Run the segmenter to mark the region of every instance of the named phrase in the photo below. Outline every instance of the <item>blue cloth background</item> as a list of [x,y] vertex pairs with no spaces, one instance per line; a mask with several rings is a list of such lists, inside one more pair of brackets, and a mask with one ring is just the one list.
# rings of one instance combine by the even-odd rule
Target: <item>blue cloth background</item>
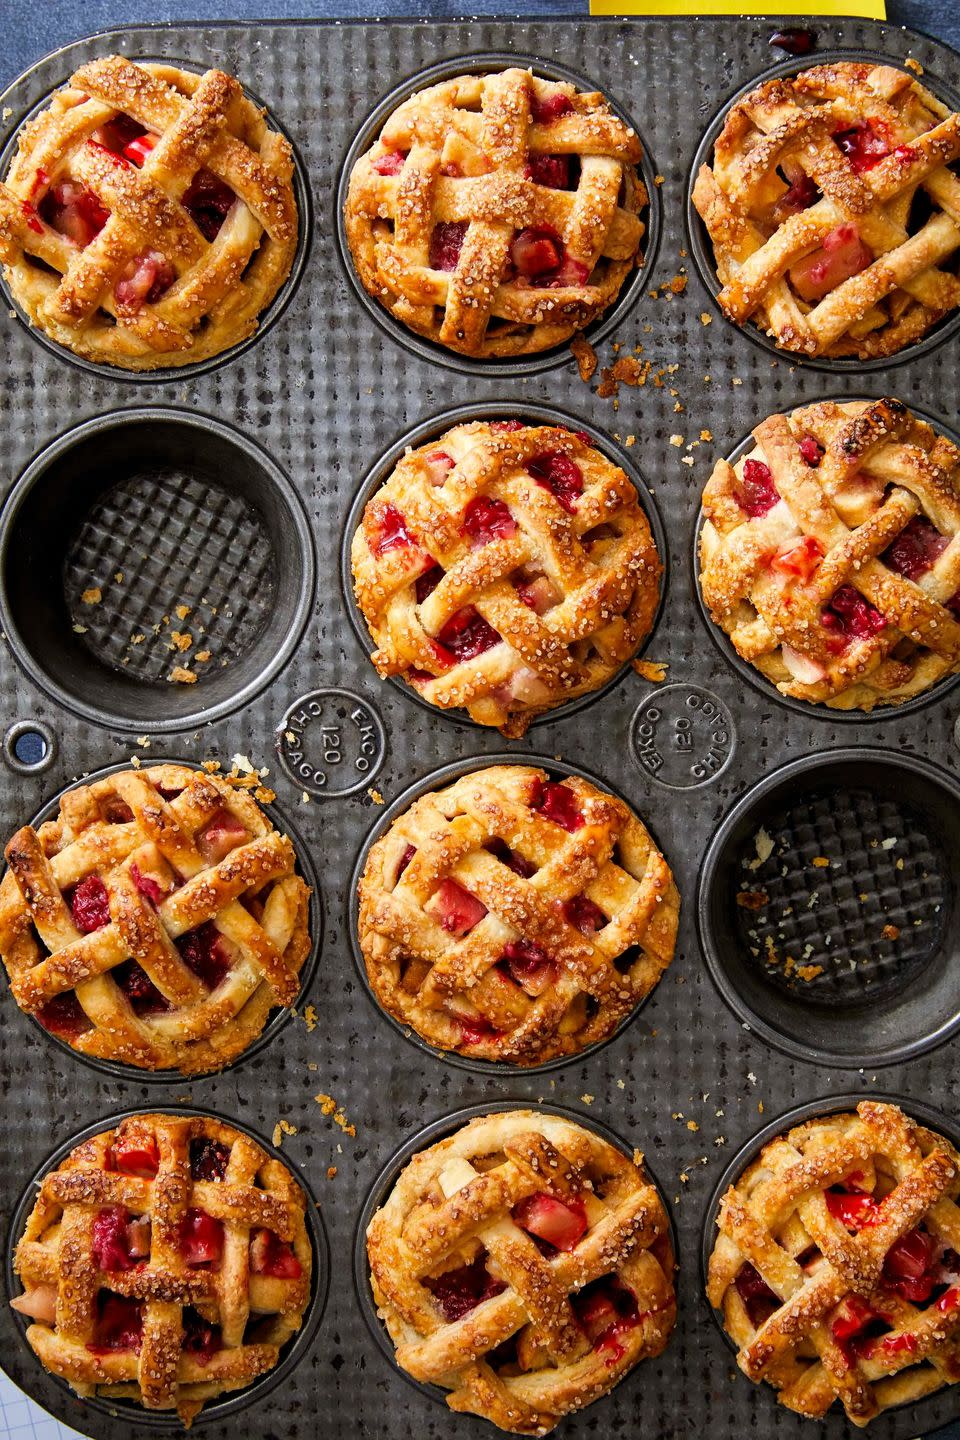
[[[306,5],[300,0],[129,0],[60,0],[60,4],[34,0],[0,0],[3,46],[0,52],[0,89],[6,86],[22,71],[50,51],[73,40],[101,31],[143,22],[283,18],[367,18],[362,0],[334,0],[329,4]],[[65,1440],[76,1433],[50,1419],[30,1401],[25,1400],[0,1371],[0,1434],[10,1440]],[[888,0],[888,19],[921,30],[960,47],[960,5],[957,0]],[[585,15],[589,0],[524,0],[523,19],[538,15]],[[463,0],[422,0],[420,14],[441,18],[477,12]],[[408,16],[417,8],[415,0],[377,0],[377,17]],[[485,14],[517,15],[516,0],[483,0],[477,9]],[[960,1424],[942,1430],[927,1440],[960,1440]]]

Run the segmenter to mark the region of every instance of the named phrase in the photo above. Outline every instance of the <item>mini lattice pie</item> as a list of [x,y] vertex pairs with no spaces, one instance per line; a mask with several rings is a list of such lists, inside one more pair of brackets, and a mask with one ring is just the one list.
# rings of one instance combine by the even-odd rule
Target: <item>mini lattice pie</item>
[[168,65],[109,56],[81,66],[40,115],[24,127],[6,182],[0,186],[0,255],[11,292],[33,325],[83,358],[135,371],[190,364],[215,356],[249,336],[291,270],[298,234],[291,146],[272,130],[236,80],[215,69],[201,75]]
[[768,1143],[722,1200],[718,1222],[720,1234],[709,1263],[707,1293],[738,1349],[739,1366],[752,1381],[769,1380],[784,1405],[801,1415],[820,1420],[838,1398],[852,1423],[862,1427],[884,1410],[923,1397],[960,1378],[960,1155],[946,1139],[914,1122],[893,1105],[864,1100],[856,1111],[809,1121]]
[[382,675],[402,676],[425,700],[443,709],[464,707],[474,720],[516,738],[540,714],[603,686],[633,656],[650,631],[658,606],[661,565],[636,489],[623,471],[597,450],[584,432],[505,421],[464,424],[404,455],[393,472],[368,503],[351,548],[355,593],[377,647],[371,658]]
[[635,132],[613,113],[601,93],[581,93],[570,83],[542,79],[523,69],[497,73],[458,76],[413,94],[390,116],[371,149],[355,163],[345,209],[346,233],[362,286],[406,327],[450,349],[482,359],[529,355],[561,343],[602,314],[613,303],[632,268],[643,261],[639,249],[645,229],[638,215],[649,198],[636,169],[643,151]]
[[742,325],[752,319],[784,349],[811,356],[872,358],[892,355],[914,342],[960,304],[960,179],[949,166],[960,156],[960,116],[936,99],[910,72],[885,65],[841,61],[765,82],[733,105],[715,145],[713,165],[700,167],[692,197],[709,233],[722,290],[718,300],[728,318]]
[[673,958],[680,900],[669,868],[642,822],[621,801],[578,776],[552,781],[542,769],[519,765],[478,770],[416,801],[371,848],[360,884],[359,938],[371,987],[384,1010],[432,1044],[476,1058],[531,1065],[576,1052],[609,1036],[651,991]]
[[719,460],[704,491],[700,581],[707,606],[739,652],[785,695],[848,710],[903,702],[960,669],[960,450],[893,398],[870,402],[822,402],[762,421],[753,431],[756,446],[734,465]]
[[150,1411],[175,1410],[187,1426],[205,1403],[249,1385],[277,1365],[282,1347],[299,1328],[311,1294],[312,1249],[304,1223],[305,1196],[288,1169],[245,1134],[213,1118],[140,1113],[78,1145],[56,1169],[47,1173],[16,1249],[13,1265],[25,1289],[10,1304],[31,1320],[25,1337],[47,1370],[67,1381],[80,1396],[137,1402]]
[[295,870],[296,857],[289,837],[279,834],[251,796],[216,775],[173,763],[120,772],[64,793],[57,818],[18,830],[5,849],[9,870],[0,883],[0,952],[17,1005],[82,1054],[153,1070],[171,1068],[190,1073],[215,1070],[237,1057],[261,1032],[273,1007],[291,1005],[299,992],[298,974],[310,949],[307,886]]
[[526,1435],[546,1435],[564,1414],[582,1409],[607,1392],[640,1360],[663,1352],[675,1324],[674,1259],[668,1220],[658,1193],[645,1176],[639,1151],[632,1161],[592,1130],[550,1113],[518,1110],[483,1116],[413,1157],[369,1225],[367,1237],[373,1295],[396,1348],[396,1362],[417,1380],[444,1387],[451,1410],[479,1415],[506,1431]]

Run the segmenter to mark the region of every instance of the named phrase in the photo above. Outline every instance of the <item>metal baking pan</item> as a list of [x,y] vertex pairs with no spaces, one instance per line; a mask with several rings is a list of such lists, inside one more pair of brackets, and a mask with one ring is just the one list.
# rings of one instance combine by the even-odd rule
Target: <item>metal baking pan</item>
[[[695,262],[687,202],[700,141],[733,95],[780,62],[769,21],[687,20],[141,26],[70,45],[30,69],[0,100],[6,136],[84,60],[115,50],[228,69],[265,103],[296,145],[304,188],[302,265],[275,320],[239,353],[209,367],[141,378],[76,363],[4,317],[3,494],[10,515],[31,483],[71,490],[77,426],[130,437],[137,413],[151,412],[137,443],[114,450],[126,490],[88,469],[92,514],[71,494],[70,527],[53,516],[41,574],[7,586],[0,676],[5,702],[0,820],[5,837],[76,777],[135,756],[248,761],[260,768],[313,860],[326,906],[322,949],[313,979],[283,1030],[223,1074],[172,1084],[93,1070],[29,1023],[0,985],[0,1207],[9,1218],[25,1186],[63,1140],[123,1109],[179,1103],[214,1110],[268,1138],[283,1118],[282,1152],[318,1202],[331,1243],[329,1300],[321,1325],[280,1385],[232,1418],[199,1417],[197,1431],[218,1440],[249,1430],[285,1440],[319,1432],[336,1437],[490,1436],[483,1422],[451,1416],[388,1369],[360,1311],[350,1255],[362,1208],[389,1156],[420,1130],[467,1105],[541,1101],[568,1107],[646,1152],[678,1228],[680,1319],[667,1351],[560,1431],[564,1436],[629,1433],[639,1413],[658,1416],[658,1440],[705,1433],[734,1440],[750,1429],[799,1440],[812,1429],[738,1374],[701,1296],[698,1258],[708,1200],[725,1163],[775,1113],[848,1092],[947,1098],[955,1091],[951,1007],[931,1000],[907,1049],[864,1033],[858,1052],[826,1055],[819,1020],[836,1001],[768,974],[754,976],[778,1016],[794,1011],[794,1043],[778,1047],[729,958],[742,917],[716,889],[716,865],[702,867],[719,830],[749,858],[754,810],[783,849],[782,862],[812,891],[824,873],[802,869],[811,841],[810,818],[786,813],[811,799],[819,844],[845,847],[845,881],[872,895],[861,933],[867,946],[892,905],[918,932],[904,968],[885,950],[864,974],[865,996],[843,992],[852,1009],[912,1000],[955,956],[958,689],[943,685],[927,703],[862,718],[791,705],[740,671],[711,637],[695,594],[692,553],[701,489],[717,456],[731,454],[760,417],[823,397],[894,394],[949,427],[955,423],[958,368],[955,328],[877,369],[824,368],[779,355],[723,322]],[[534,414],[546,406],[601,432],[645,482],[666,536],[663,610],[644,657],[669,665],[662,685],[628,672],[589,703],[540,722],[519,742],[428,709],[374,673],[340,585],[343,527],[363,481],[416,426],[452,423],[465,405]],[[540,58],[546,73],[569,66],[635,120],[655,168],[659,242],[611,337],[597,343],[603,365],[641,345],[654,370],[644,388],[621,387],[618,410],[580,381],[572,359],[541,369],[448,365],[396,337],[358,296],[338,245],[337,195],[346,156],[382,101],[432,67],[491,53]],[[631,801],[662,845],[684,898],[676,959],[642,1009],[605,1047],[544,1073],[465,1068],[414,1045],[371,1005],[351,955],[349,891],[357,860],[385,804],[438,769],[506,752],[584,768]],[[201,554],[208,557],[225,509],[236,502],[241,545],[225,548],[210,580],[239,605],[210,632],[218,678],[176,693],[165,679],[164,619],[185,597],[195,561],[181,537],[163,569],[146,567],[137,585],[112,581],[195,507]],[[960,94],[960,57],[933,40],[873,22],[815,20],[819,51],[917,59],[934,91]],[[0,1346],[11,1377],[61,1419],[98,1440],[129,1440],[141,1422],[84,1405],[41,1371],[7,1306],[0,1306]],[[869,810],[853,773],[836,772],[826,801],[803,769],[769,781],[783,765],[867,746],[898,772],[891,809]],[[960,1386],[872,1423],[877,1440],[906,1440],[960,1415]],[[895,841],[881,856],[937,861],[904,890],[878,872],[872,839]],[[159,424],[192,424],[198,443],[163,456],[155,444]],[[284,612],[289,656],[263,634],[283,584],[293,575]],[[118,643],[149,624],[161,630],[132,671]],[[85,617],[75,604],[80,583],[103,585],[103,608]],[[315,1101],[331,1094],[357,1131],[346,1135]],[[97,665],[124,671],[118,692],[89,684]],[[845,937],[856,932],[839,888],[830,900]],[[931,795],[944,797],[938,828],[925,822]],[[832,1414],[817,1433],[847,1435],[844,1418]],[[782,815],[768,808],[782,779]],[[262,581],[246,585],[254,554]]]

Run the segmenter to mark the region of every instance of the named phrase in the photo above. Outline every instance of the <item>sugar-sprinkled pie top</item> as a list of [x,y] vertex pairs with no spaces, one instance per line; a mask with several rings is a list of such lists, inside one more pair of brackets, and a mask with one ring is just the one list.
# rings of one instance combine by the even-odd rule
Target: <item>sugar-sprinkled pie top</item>
[[707,1293],[737,1347],[739,1366],[752,1381],[769,1380],[784,1405],[803,1416],[820,1420],[838,1399],[850,1420],[860,1427],[885,1410],[929,1394],[960,1379],[960,1158],[951,1143],[886,1103],[864,1099],[855,1111],[807,1121],[767,1144],[723,1198],[717,1223],[720,1233],[709,1263]]
[[25,1336],[46,1369],[68,1381],[80,1396],[135,1401],[150,1411],[175,1410],[187,1426],[206,1402],[247,1386],[277,1365],[282,1345],[299,1329],[309,1299],[313,1255],[304,1220],[305,1195],[287,1168],[242,1132],[215,1118],[140,1113],[81,1143],[43,1180],[15,1252],[14,1267],[24,1289],[10,1304],[31,1321]]
[[635,653],[651,628],[658,601],[661,564],[634,484],[581,432],[511,420],[464,424],[406,453],[367,505],[351,548],[356,597],[378,648],[371,658],[381,674],[402,676],[430,703],[444,709],[462,707],[480,724],[498,726],[507,736],[521,736],[537,715],[604,685]]
[[371,986],[384,1009],[433,1044],[475,1058],[529,1065],[574,1053],[607,1037],[654,987],[673,956],[680,902],[669,867],[643,824],[623,802],[578,776],[555,780],[536,767],[519,765],[483,768],[417,800],[371,848],[360,883],[359,938]]
[[704,490],[700,582],[707,605],[742,657],[756,666],[785,695],[848,710],[902,702],[960,669],[960,453],[952,442],[915,417],[900,401],[890,398],[875,401],[823,402],[767,418],[754,428],[755,447],[733,465],[719,460]]
[[367,1238],[373,1294],[396,1349],[396,1362],[416,1379],[444,1386],[452,1411],[478,1415],[512,1434],[545,1435],[565,1414],[580,1410],[611,1389],[639,1361],[663,1352],[675,1324],[674,1261],[668,1222],[660,1197],[646,1178],[638,1152],[632,1161],[591,1129],[544,1112],[517,1110],[483,1116],[411,1158],[368,1227]]
[[785,349],[809,356],[873,358],[897,354],[960,305],[960,179],[950,166],[960,157],[960,119],[911,74],[894,66],[838,61],[765,82],[733,105],[714,147],[713,164],[700,167],[692,197],[708,231],[722,288],[718,301],[728,318],[742,325],[752,318]]
[[346,230],[353,259],[364,288],[408,328],[448,348],[477,358],[501,358],[536,353],[564,341],[609,308],[638,257],[644,228],[639,216],[648,196],[636,169],[643,152],[636,134],[612,113],[601,93],[581,93],[569,82],[546,80],[516,67],[499,73],[457,76],[415,93],[390,116],[370,150],[355,163],[345,209]]
[[296,858],[290,839],[278,832],[251,796],[214,774],[176,763],[114,773],[64,793],[57,818],[19,829],[5,848],[8,870],[0,884],[0,951],[17,1005],[82,1054],[154,1070],[176,1068],[187,1074],[215,1070],[237,1057],[260,1034],[273,1007],[291,1005],[299,991],[298,974],[309,951],[308,888],[295,869]]
[[270,129],[236,80],[214,68],[201,75],[168,65],[109,56],[86,63],[21,132],[18,149],[0,192],[0,254],[12,293],[32,323],[52,339],[85,358],[138,372],[208,359],[249,336],[291,269],[297,238],[297,210],[292,188],[292,151],[286,139]]

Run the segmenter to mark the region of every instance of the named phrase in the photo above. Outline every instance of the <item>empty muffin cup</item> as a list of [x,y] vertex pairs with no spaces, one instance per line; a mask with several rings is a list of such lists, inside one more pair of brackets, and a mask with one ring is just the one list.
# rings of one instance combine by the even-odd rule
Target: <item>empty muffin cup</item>
[[0,516],[0,615],[15,656],[24,669],[57,703],[98,725],[165,733],[219,718],[251,700],[272,680],[297,647],[313,601],[315,560],[306,514],[286,476],[263,450],[235,430],[207,416],[143,407],[88,420],[43,450],[18,480]]
[[869,748],[849,748],[804,757],[772,773],[742,797],[724,819],[705,856],[700,876],[697,915],[703,953],[719,992],[748,1030],[795,1058],[848,1068],[872,1067],[915,1058],[960,1029],[960,949],[956,932],[955,899],[960,872],[960,785],[954,777],[918,757]]

